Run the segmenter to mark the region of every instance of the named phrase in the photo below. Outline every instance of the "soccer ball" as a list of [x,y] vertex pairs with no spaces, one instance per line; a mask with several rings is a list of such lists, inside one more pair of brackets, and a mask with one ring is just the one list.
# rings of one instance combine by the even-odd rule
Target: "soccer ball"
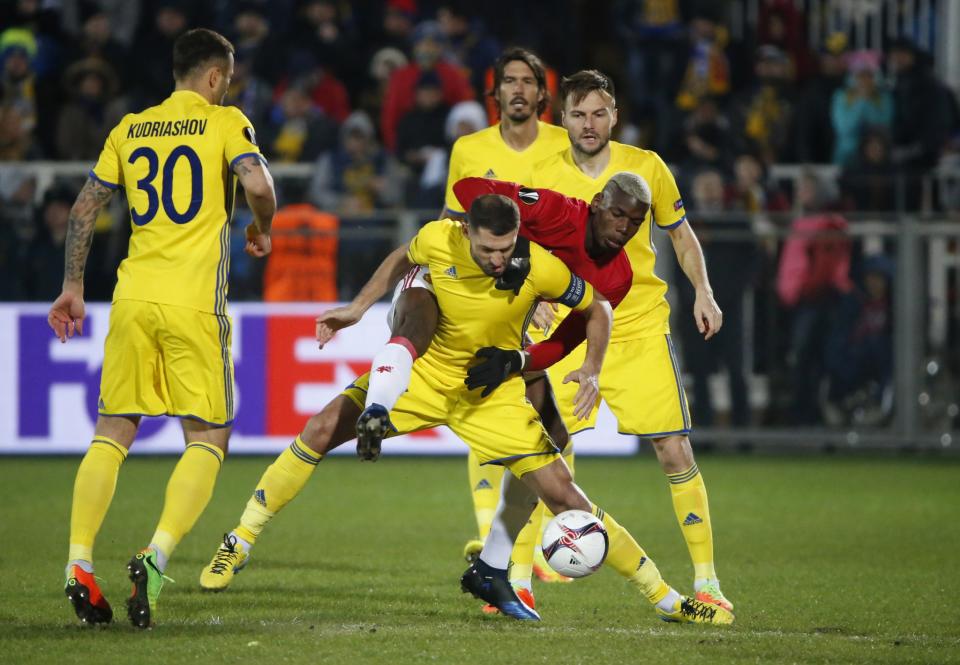
[[571,510],[560,513],[550,521],[543,533],[542,548],[544,558],[555,571],[565,576],[573,578],[585,577],[600,568],[607,554],[609,542],[607,533],[601,521],[589,512],[578,510]]

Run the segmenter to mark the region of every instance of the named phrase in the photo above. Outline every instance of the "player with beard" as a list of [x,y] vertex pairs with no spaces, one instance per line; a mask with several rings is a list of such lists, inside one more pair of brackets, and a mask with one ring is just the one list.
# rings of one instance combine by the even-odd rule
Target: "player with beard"
[[[463,218],[464,212],[454,193],[453,185],[464,178],[481,177],[519,183],[530,183],[535,164],[567,148],[569,144],[566,132],[563,128],[538,120],[550,102],[545,66],[535,54],[523,48],[510,48],[503,52],[494,67],[494,82],[489,93],[497,103],[501,119],[497,124],[461,138],[455,142],[451,153],[443,217]],[[398,285],[390,315],[391,339],[374,357],[374,367],[391,367],[391,372],[373,373],[365,406],[394,404],[406,388],[414,359],[426,352],[434,335],[438,313],[431,286],[431,277],[425,266],[418,266]],[[502,468],[481,467],[472,449],[468,456],[469,477],[478,528],[478,538],[466,543],[464,554],[469,561],[475,558],[490,527],[499,497]],[[530,386],[528,397],[536,407],[551,437],[562,449],[567,439],[566,431],[543,379]],[[336,330],[356,323],[362,314],[355,306],[345,306],[323,314],[316,322]],[[546,581],[567,580],[542,563],[535,570]],[[529,579],[531,564],[514,562],[514,570]],[[386,415],[377,408],[361,417],[361,423],[367,423],[372,414],[377,415],[374,426]],[[524,533],[521,543],[530,537]]]
[[[732,605],[722,594],[714,567],[712,527],[704,481],[698,469],[690,443],[691,422],[669,326],[670,307],[666,299],[667,285],[654,272],[656,254],[653,241],[654,226],[668,233],[679,264],[696,291],[693,313],[698,330],[709,340],[722,326],[722,314],[714,299],[700,245],[686,217],[684,205],[671,172],[656,153],[609,140],[618,119],[613,81],[597,70],[583,70],[563,80],[560,92],[563,103],[562,122],[569,134],[569,147],[536,166],[531,186],[550,189],[586,201],[616,172],[628,171],[643,177],[652,190],[652,204],[646,226],[625,247],[633,269],[633,287],[618,308],[607,357],[600,375],[600,394],[618,420],[618,432],[651,439],[659,461],[669,480],[675,513],[694,565],[696,598],[732,610]],[[567,405],[572,399],[566,385],[553,383],[564,421],[572,434],[595,426],[597,410],[586,421],[576,418]],[[582,346],[548,370],[554,380],[582,363]]]

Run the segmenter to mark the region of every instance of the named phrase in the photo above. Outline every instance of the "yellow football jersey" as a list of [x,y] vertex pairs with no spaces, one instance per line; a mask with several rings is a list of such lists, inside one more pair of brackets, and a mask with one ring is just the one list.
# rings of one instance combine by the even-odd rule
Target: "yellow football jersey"
[[593,300],[593,289],[591,285],[572,273],[560,260],[535,243],[530,244],[530,272],[518,295],[495,288],[494,279],[486,275],[472,258],[469,241],[460,222],[447,219],[426,224],[409,244],[408,257],[412,263],[428,266],[440,313],[440,320],[430,348],[420,361],[433,372],[448,376],[465,377],[468,364],[473,361],[475,352],[482,347],[519,348],[524,320],[537,298],[560,302],[579,311],[587,308]]
[[549,156],[563,150],[570,145],[566,129],[538,120],[538,135],[534,142],[523,151],[516,151],[506,144],[500,134],[499,123],[495,125],[462,137],[454,143],[450,158],[445,200],[445,208],[450,211],[461,213],[460,204],[453,192],[453,185],[459,180],[466,177],[484,177],[530,185],[534,165]]
[[635,173],[648,181],[652,194],[651,215],[646,219],[647,227],[641,229],[625,248],[633,269],[633,284],[625,299],[616,308],[611,341],[635,339],[669,333],[669,306],[666,299],[667,284],[654,273],[656,253],[653,242],[653,223],[664,229],[674,228],[685,221],[686,213],[674,177],[662,159],[654,152],[610,141],[611,157],[607,167],[596,180],[583,173],[574,163],[571,147],[535,165],[532,187],[553,189],[565,195],[589,201],[616,172],[627,171]]
[[219,314],[226,314],[229,262],[229,222],[232,215],[236,182],[231,166],[241,157],[260,153],[251,124],[239,109],[209,104],[201,95],[191,91],[176,91],[159,105],[125,116],[110,133],[98,161],[90,175],[108,188],[124,187],[131,215],[132,231],[127,258],[120,265],[113,300],[129,299],[184,306]]

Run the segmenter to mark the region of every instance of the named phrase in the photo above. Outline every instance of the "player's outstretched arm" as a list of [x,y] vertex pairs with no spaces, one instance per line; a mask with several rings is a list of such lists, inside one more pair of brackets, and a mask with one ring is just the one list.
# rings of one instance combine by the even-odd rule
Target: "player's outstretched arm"
[[254,220],[246,229],[247,242],[245,250],[249,255],[260,258],[270,254],[272,247],[270,235],[273,217],[276,211],[276,198],[273,179],[262,157],[258,155],[249,155],[238,160],[233,167],[243,187],[248,206],[253,214]]
[[578,369],[570,373],[563,379],[563,383],[574,381],[578,383],[579,387],[574,399],[574,414],[579,420],[588,417],[599,395],[599,385],[598,378],[603,362],[611,333],[613,320],[612,309],[608,301],[599,292],[594,292],[594,301],[582,312],[586,322],[586,335],[587,347],[583,365]]
[[384,260],[350,304],[324,312],[316,320],[316,336],[321,348],[331,339],[336,331],[355,324],[371,306],[386,294],[396,284],[399,279],[413,267],[407,255],[408,243],[392,251]]
[[82,335],[83,321],[85,316],[84,289],[84,269],[92,242],[95,223],[100,212],[112,197],[114,191],[93,178],[88,178],[73,205],[69,214],[68,226],[65,247],[65,270],[62,293],[52,305],[48,315],[48,323],[62,343],[76,332]]
[[712,288],[710,284],[701,245],[689,223],[683,223],[668,231],[680,266],[695,289],[695,299],[693,315],[699,331],[707,341],[718,332],[722,325],[722,313],[714,298]]

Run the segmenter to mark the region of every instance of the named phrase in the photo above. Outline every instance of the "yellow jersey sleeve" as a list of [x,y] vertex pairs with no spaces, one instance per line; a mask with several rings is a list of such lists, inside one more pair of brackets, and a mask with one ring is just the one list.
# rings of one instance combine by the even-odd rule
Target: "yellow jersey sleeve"
[[224,140],[224,158],[232,171],[236,161],[247,156],[255,155],[262,159],[263,157],[257,144],[254,130],[252,124],[239,108],[231,107],[223,107],[219,121]]
[[670,170],[659,155],[652,153],[654,160],[653,170],[655,182],[650,183],[653,194],[652,209],[654,222],[661,228],[670,229],[677,227],[686,220],[685,208],[674,177]]
[[531,269],[529,278],[537,295],[547,300],[559,303],[578,311],[583,311],[592,304],[594,297],[593,287],[581,277],[572,273],[562,261],[535,243],[531,243]]
[[423,226],[410,242],[407,251],[407,256],[411,263],[421,265],[429,265],[432,252],[443,233],[444,225],[439,221],[433,221]]
[[460,174],[463,174],[462,143],[462,139],[457,139],[452,148],[449,161],[445,198],[445,209],[451,212],[463,214],[467,211],[460,210],[461,206],[453,191],[453,185],[465,176]]
[[93,178],[110,189],[115,190],[123,185],[123,172],[120,161],[120,155],[117,138],[127,123],[126,116],[109,134],[96,164],[89,174]]

